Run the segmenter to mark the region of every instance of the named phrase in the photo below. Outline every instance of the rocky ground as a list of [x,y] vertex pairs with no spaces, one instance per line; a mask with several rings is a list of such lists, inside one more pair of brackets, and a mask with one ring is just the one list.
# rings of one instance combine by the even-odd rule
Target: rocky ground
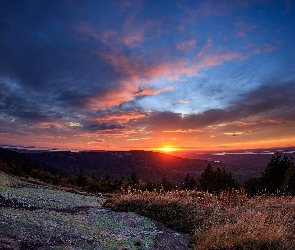
[[88,195],[76,194],[44,186],[29,183],[7,175],[0,172],[0,249],[70,249],[94,249],[98,250],[107,249],[184,249],[188,249],[189,238],[188,235],[182,234],[166,228],[159,223],[133,213],[120,213],[111,211],[103,207],[104,198]]

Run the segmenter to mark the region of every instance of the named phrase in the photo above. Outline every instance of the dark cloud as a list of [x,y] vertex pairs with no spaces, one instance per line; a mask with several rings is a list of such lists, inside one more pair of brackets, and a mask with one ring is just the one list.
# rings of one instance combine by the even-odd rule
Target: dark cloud
[[50,98],[46,96],[41,96],[40,94],[33,92],[28,92],[23,88],[17,85],[17,83],[12,80],[0,78],[0,86],[2,91],[0,93],[0,110],[3,117],[11,118],[12,119],[17,120],[21,123],[36,122],[43,121],[47,121],[59,119],[62,117],[61,112],[57,111],[54,106],[50,106],[46,103]]
[[295,120],[294,114],[295,112],[294,98],[295,94],[295,82],[287,82],[287,83],[275,85],[270,83],[261,86],[245,95],[240,97],[239,101],[233,103],[228,107],[224,109],[210,109],[197,114],[182,115],[181,113],[175,113],[170,111],[160,112],[152,112],[147,118],[143,118],[138,121],[142,125],[146,125],[155,130],[184,129],[199,129],[204,127],[247,119],[274,119]]
[[[8,1],[1,4],[0,31],[1,36],[0,45],[0,76],[4,77],[13,78],[23,88],[23,92],[29,93],[33,91],[43,98],[43,105],[52,106],[53,103],[62,107],[67,106],[85,106],[88,97],[93,96],[102,95],[114,87],[111,83],[115,82],[117,77],[111,66],[104,59],[93,53],[93,50],[100,51],[105,50],[100,45],[99,41],[81,41],[76,39],[75,27],[78,21],[77,18],[81,15],[80,10],[88,6],[81,4],[80,9],[72,6],[68,6],[61,1],[52,1],[48,2],[38,1]],[[17,102],[26,101],[26,100],[18,98]],[[26,99],[30,98],[28,95]]]
[[13,134],[17,135],[24,136],[28,135],[28,133],[22,131],[14,130],[16,129],[6,128],[0,128],[0,135],[1,133],[6,134]]
[[253,115],[257,115],[261,114],[262,116],[287,119],[292,118],[294,119],[294,115],[290,115],[294,112],[295,106],[294,107],[295,84],[294,80],[289,82],[279,82],[273,83],[273,82],[261,85],[261,86],[251,92],[250,92],[242,97],[240,102],[235,104],[232,109],[232,112],[247,117]]
[[115,124],[103,123],[93,122],[90,122],[83,124],[83,129],[87,131],[93,131],[91,132],[106,130],[110,130],[123,129],[124,127],[120,125]]

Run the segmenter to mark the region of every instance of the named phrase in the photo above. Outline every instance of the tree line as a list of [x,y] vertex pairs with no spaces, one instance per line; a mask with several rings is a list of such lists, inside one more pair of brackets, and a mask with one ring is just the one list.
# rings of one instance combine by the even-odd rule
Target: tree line
[[94,177],[86,177],[81,171],[78,176],[71,178],[71,183],[84,187],[87,191],[94,192],[111,192],[120,191],[124,192],[137,190],[160,191],[169,191],[174,189],[191,190],[197,190],[217,194],[223,191],[241,190],[250,195],[261,195],[282,194],[295,195],[295,166],[293,158],[277,153],[272,156],[260,177],[248,179],[242,186],[236,181],[231,172],[218,168],[214,170],[210,164],[205,168],[200,177],[196,179],[188,173],[179,187],[177,187],[164,175],[158,183],[151,180],[143,181],[134,171],[128,179],[121,178],[113,181],[108,177],[99,180]]
[[77,187],[87,192],[98,193],[126,192],[138,190],[143,190],[164,192],[176,189],[198,190],[217,194],[222,191],[241,190],[245,191],[248,195],[267,194],[288,194],[295,195],[295,167],[293,158],[285,155],[278,154],[274,154],[269,161],[265,169],[258,178],[251,178],[241,185],[235,180],[231,172],[218,168],[215,171],[210,164],[205,168],[200,177],[196,179],[188,173],[179,187],[177,187],[164,175],[160,181],[156,182],[150,179],[143,181],[134,170],[128,179],[120,178],[113,180],[108,176],[102,178],[98,178],[93,175],[89,176],[84,174],[81,168],[77,174],[70,176],[64,176],[54,169],[50,169],[50,172],[43,169],[37,162],[18,153],[6,154],[0,154],[0,171],[17,176],[30,177],[38,179],[56,185],[68,186],[69,185]]

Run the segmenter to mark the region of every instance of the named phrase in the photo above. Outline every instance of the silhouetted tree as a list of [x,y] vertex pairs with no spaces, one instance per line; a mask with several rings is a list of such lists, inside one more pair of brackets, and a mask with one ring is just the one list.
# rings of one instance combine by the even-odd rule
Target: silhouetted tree
[[245,190],[248,194],[252,196],[261,192],[262,190],[261,179],[259,178],[252,178],[246,181],[245,182],[243,186]]
[[173,189],[174,187],[174,186],[166,177],[166,173],[162,178],[160,184],[160,188],[164,190],[165,191],[169,191]]
[[123,189],[124,183],[125,181],[123,177],[119,178],[116,178],[114,182],[114,187],[116,191],[121,189],[122,187]]
[[197,185],[197,183],[195,179],[188,174],[187,175],[184,180],[183,184],[181,188],[185,190],[185,189],[190,190],[195,189]]
[[86,185],[86,177],[83,173],[83,172],[81,168],[79,168],[79,172],[77,176],[77,185],[81,187]]
[[213,170],[211,165],[209,163],[208,165],[204,171],[201,175],[201,176],[198,180],[197,184],[197,188],[203,191],[207,191],[211,193],[218,193],[223,190],[239,189],[239,185],[238,183],[233,177],[231,173],[219,168],[218,167],[216,171]]
[[287,192],[293,195],[295,195],[295,166],[294,161],[292,158],[289,162],[289,167],[286,172],[283,183],[281,187],[281,189],[283,192]]
[[252,195],[259,193],[270,194],[276,194],[279,192],[295,194],[295,171],[294,162],[292,158],[291,159],[287,156],[282,157],[278,152],[272,156],[265,169],[259,178],[253,178],[245,182],[244,187],[247,192]]
[[139,188],[139,178],[135,171],[134,170],[131,174],[130,178],[128,180],[128,184],[132,189],[136,189]]
[[287,171],[290,165],[290,161],[286,155],[282,158],[281,154],[276,153],[278,154],[273,155],[268,163],[268,164],[265,170],[262,174],[261,179],[261,189],[268,193],[275,193],[280,189],[283,184],[285,177]]
[[9,168],[7,164],[8,163],[5,163],[1,161],[0,162],[0,171],[2,171],[6,173],[10,172],[9,171]]
[[203,191],[213,192],[215,190],[214,185],[213,187],[215,175],[213,170],[211,164],[208,164],[208,165],[203,172],[198,180],[197,185],[198,189],[202,190]]
[[146,182],[146,190],[150,191],[154,191],[156,188],[156,183],[154,182],[150,179],[149,178]]

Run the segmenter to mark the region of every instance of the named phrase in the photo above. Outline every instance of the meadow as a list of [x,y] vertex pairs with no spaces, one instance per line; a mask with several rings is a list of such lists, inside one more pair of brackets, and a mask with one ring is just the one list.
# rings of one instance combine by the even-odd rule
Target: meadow
[[143,191],[131,192],[124,194],[118,194],[105,202],[105,206],[117,211],[132,211],[137,213],[162,222],[169,227],[182,232],[189,233],[191,237],[190,248],[196,250],[205,250],[222,249],[226,250],[271,249],[295,249],[295,198],[291,196],[256,196],[251,198],[239,191],[223,192],[215,195],[205,192],[182,190],[168,192],[153,192]]

